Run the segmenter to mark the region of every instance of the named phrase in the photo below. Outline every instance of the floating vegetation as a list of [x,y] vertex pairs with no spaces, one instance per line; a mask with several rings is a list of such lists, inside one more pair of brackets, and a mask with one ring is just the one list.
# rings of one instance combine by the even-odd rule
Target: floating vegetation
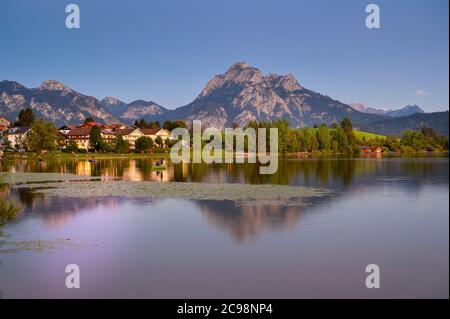
[[156,171],[159,170],[165,170],[168,168],[165,166],[153,166],[152,169]]
[[25,173],[21,172],[11,173],[6,173],[0,172],[0,179],[3,183],[12,184],[34,183],[55,182],[71,181],[94,180],[99,179],[99,177],[87,176],[82,176],[73,174],[59,173]]
[[141,181],[137,182],[123,181],[112,181],[108,182],[94,181],[84,183],[70,182],[29,184],[16,186],[29,188],[33,191],[53,196],[70,197],[103,197],[110,196],[134,198],[176,198],[202,200],[229,200],[241,202],[256,202],[260,203],[264,202],[273,203],[273,202],[300,203],[300,199],[304,197],[316,197],[330,194],[329,190],[310,188],[299,186],[271,185],[256,185],[232,183],[223,183],[219,184],[207,183],[173,182],[165,182]]
[[98,246],[96,245],[90,245],[84,242],[80,241],[75,241],[68,238],[67,239],[45,240],[20,241],[16,242],[6,242],[4,246],[0,250],[0,254],[4,254],[21,252],[25,251],[32,252],[52,252],[56,250],[71,248],[77,249],[84,248],[90,246]]
[[15,219],[22,209],[22,207],[17,207],[14,203],[2,198],[1,200],[0,198],[0,227],[12,220]]
[[[16,204],[15,203],[4,198],[0,198],[0,227],[4,226],[7,223],[12,220],[14,220],[21,211],[23,207],[16,206]],[[6,183],[6,177],[10,174],[4,174],[0,175],[0,185]],[[3,232],[0,229],[0,237],[4,236]],[[0,241],[0,244],[4,242]]]

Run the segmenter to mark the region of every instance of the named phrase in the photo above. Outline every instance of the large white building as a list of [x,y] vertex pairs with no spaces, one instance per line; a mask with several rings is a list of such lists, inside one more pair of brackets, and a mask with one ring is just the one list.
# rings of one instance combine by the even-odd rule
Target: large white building
[[31,131],[30,127],[26,126],[21,126],[23,127],[13,127],[8,129],[6,137],[11,144],[11,147],[16,148],[16,145],[19,145],[21,147],[24,143],[26,139],[27,134]]

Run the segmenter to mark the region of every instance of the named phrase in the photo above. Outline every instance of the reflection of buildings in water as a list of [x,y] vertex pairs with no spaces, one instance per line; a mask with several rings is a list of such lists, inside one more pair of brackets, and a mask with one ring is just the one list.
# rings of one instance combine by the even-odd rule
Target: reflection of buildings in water
[[144,180],[144,178],[141,169],[138,168],[135,160],[131,160],[129,163],[129,166],[126,168],[124,168],[123,175],[123,180],[132,181],[140,181]]
[[87,161],[77,161],[76,166],[75,174],[77,175],[86,176],[91,176],[92,172],[92,165],[94,164]]
[[372,153],[365,153],[361,154],[361,157],[364,158],[375,158],[380,159],[384,156],[381,155],[383,154],[378,152],[374,152]]
[[151,178],[151,180],[165,182],[172,181],[174,178],[174,170],[173,166],[169,167],[165,168],[167,169],[161,170],[156,170],[152,171]]
[[117,177],[119,176],[118,171],[118,167],[119,166],[115,165],[111,162],[111,164],[109,165],[105,165],[101,167],[101,181],[109,181],[113,180]]
[[240,205],[231,201],[196,201],[196,203],[201,209],[209,223],[214,225],[220,229],[225,230],[238,242],[246,242],[254,238],[260,237],[263,232],[268,231],[286,230],[293,229],[297,224],[301,215],[307,207],[303,206],[267,205]]
[[26,189],[19,188],[12,191],[12,197],[18,198],[19,203],[24,206],[24,210],[23,214],[39,214],[43,221],[44,225],[50,228],[57,228],[62,226],[74,216],[84,210],[88,211],[100,205],[112,209],[118,206],[119,199],[115,198],[109,198],[107,199],[99,197],[79,198],[72,198],[52,196],[46,196],[42,194],[31,192]]
[[151,160],[151,162],[143,162],[143,169],[146,173],[146,180],[166,182],[174,180],[175,176],[175,169],[173,164],[166,158],[159,158],[161,159]]
[[173,180],[178,181],[186,181],[189,175],[189,165],[187,162],[183,161],[183,162],[175,164],[172,164],[171,167],[173,170]]

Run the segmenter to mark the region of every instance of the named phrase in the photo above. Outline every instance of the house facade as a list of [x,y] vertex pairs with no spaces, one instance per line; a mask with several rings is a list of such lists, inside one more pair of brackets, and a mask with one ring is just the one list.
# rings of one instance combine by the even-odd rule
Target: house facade
[[77,127],[64,134],[68,140],[71,140],[75,142],[78,148],[87,150],[89,147],[89,142],[91,127],[79,128]]
[[0,126],[6,127],[6,128],[10,126],[11,124],[7,119],[2,116],[0,116]]
[[[89,148],[90,134],[93,126],[82,126],[72,129],[65,133],[61,129],[59,130],[67,139],[75,142],[78,148],[88,150]],[[102,139],[107,142],[112,141],[116,136],[113,130],[107,129],[102,129],[101,132]]]
[[20,147],[20,148],[24,146],[25,142],[27,136],[31,130],[30,127],[26,126],[21,126],[23,127],[13,127],[8,129],[6,137],[9,142],[10,142],[12,147],[15,148]]
[[139,128],[128,128],[126,129],[118,129],[113,132],[117,136],[121,135],[124,140],[129,142],[129,145],[131,149],[135,149],[135,141],[139,138],[145,135],[144,134]]
[[363,154],[380,153],[382,152],[382,148],[378,146],[363,146],[359,147],[361,153]]
[[165,129],[154,129],[148,128],[150,129],[141,129],[141,130],[145,136],[152,138],[154,141],[157,137],[161,137],[164,143],[166,139],[171,139],[171,132]]
[[65,125],[59,128],[58,131],[64,135],[65,135],[71,131],[72,130],[77,128],[77,126],[68,124],[69,125]]

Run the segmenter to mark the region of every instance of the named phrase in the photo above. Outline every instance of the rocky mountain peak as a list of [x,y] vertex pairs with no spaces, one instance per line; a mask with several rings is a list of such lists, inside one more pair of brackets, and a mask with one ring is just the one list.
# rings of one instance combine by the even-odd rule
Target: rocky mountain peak
[[213,79],[209,81],[201,92],[198,98],[208,95],[214,91],[220,88],[244,87],[249,85],[253,85],[264,81],[264,77],[260,70],[244,62],[239,62],[232,65],[225,74],[216,75]]
[[112,106],[122,105],[125,104],[125,103],[117,99],[110,96],[108,96],[101,100],[101,102],[103,105]]
[[55,80],[46,80],[42,82],[42,83],[39,87],[40,90],[58,91],[62,91],[66,90],[71,91],[71,89],[66,86],[62,83]]
[[0,82],[0,93],[4,92],[7,94],[16,94],[26,89],[23,85],[15,81],[10,81],[4,80]]
[[302,89],[302,88],[295,77],[291,74],[290,73],[286,75],[282,76],[276,74],[270,73],[272,74],[268,74],[265,78],[269,86],[272,86],[276,88],[281,88],[287,91],[293,91]]
[[227,72],[227,73],[230,72],[237,70],[241,70],[249,68],[251,68],[251,67],[248,63],[244,62],[237,62],[230,66],[230,67]]
[[419,106],[414,104],[415,105],[409,105],[405,106],[402,110],[407,111],[412,111],[410,112],[414,111],[416,113],[424,113],[424,110],[420,107]]

